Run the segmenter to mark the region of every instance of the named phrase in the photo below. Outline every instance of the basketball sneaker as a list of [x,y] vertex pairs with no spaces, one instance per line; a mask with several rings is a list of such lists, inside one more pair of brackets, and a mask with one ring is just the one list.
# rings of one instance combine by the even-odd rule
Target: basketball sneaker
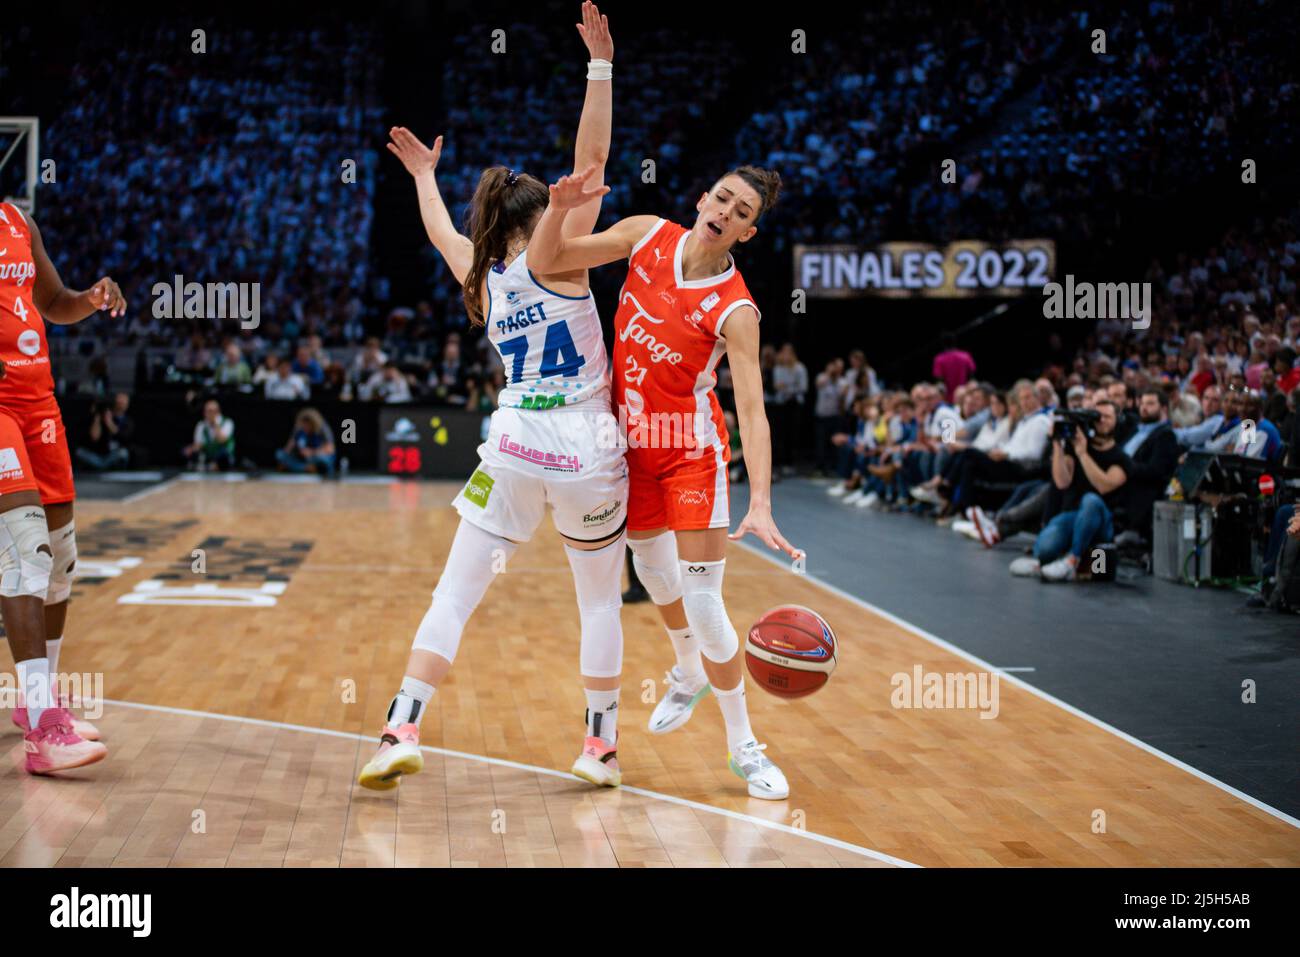
[[[70,726],[73,733],[84,740],[95,742],[100,741],[102,736],[97,727],[88,721],[76,718],[69,710],[68,717],[71,722]],[[11,713],[11,720],[25,734],[31,730],[26,707],[21,704]],[[56,693],[53,699],[53,707],[60,708],[61,703]]]
[[758,743],[755,738],[743,743],[728,754],[728,762],[731,770],[747,781],[749,795],[756,798],[775,800],[787,799],[789,793],[788,781],[778,767],[762,753],[768,745]]
[[107,748],[101,743],[84,740],[71,730],[71,715],[63,708],[47,708],[42,713],[37,728],[29,730],[24,734],[24,747],[26,754],[25,770],[32,774],[46,774],[80,767],[98,762],[106,756]]
[[711,689],[706,677],[702,674],[696,679],[688,681],[682,677],[675,665],[666,675],[665,679],[668,689],[656,706],[649,720],[648,729],[652,734],[665,734],[677,729],[688,721],[695,706]]
[[385,725],[381,733],[380,744],[375,756],[364,767],[358,779],[359,785],[374,790],[389,790],[398,786],[401,775],[418,773],[423,767],[423,759],[419,744],[419,730],[415,724],[404,724],[395,729]]
[[599,736],[587,736],[585,740],[582,752],[573,765],[571,771],[574,775],[598,786],[617,787],[621,782],[621,772],[616,756],[616,744],[611,745]]

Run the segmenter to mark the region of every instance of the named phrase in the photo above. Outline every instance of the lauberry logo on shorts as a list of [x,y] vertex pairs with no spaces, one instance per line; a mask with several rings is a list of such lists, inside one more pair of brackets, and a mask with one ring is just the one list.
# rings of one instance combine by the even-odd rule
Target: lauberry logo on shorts
[[532,448],[510,439],[508,434],[503,433],[499,443],[499,449],[502,453],[534,463],[549,471],[580,472],[582,467],[578,456]]
[[683,489],[679,491],[678,505],[704,505],[708,504],[709,499],[707,491],[702,489]]
[[134,937],[148,937],[151,932],[151,894],[82,894],[77,886],[72,886],[70,894],[56,894],[51,899],[50,926],[56,928],[127,928],[132,930]]
[[485,508],[495,481],[488,475],[480,470],[475,470],[468,482],[463,493],[466,499],[481,507]]

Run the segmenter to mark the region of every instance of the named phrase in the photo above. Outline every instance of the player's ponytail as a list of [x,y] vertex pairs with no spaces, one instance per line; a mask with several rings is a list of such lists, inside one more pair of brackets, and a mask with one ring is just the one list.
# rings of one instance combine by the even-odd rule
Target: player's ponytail
[[549,202],[549,192],[546,185],[526,173],[518,173],[503,166],[492,166],[483,171],[466,215],[465,230],[473,245],[473,260],[463,286],[463,299],[472,325],[481,325],[486,322],[481,293],[485,276],[493,265],[505,257],[510,241],[520,235],[528,235]]

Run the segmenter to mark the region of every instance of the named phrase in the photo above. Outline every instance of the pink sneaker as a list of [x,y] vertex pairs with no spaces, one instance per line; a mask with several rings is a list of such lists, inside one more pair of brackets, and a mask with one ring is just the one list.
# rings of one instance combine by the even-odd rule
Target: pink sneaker
[[98,762],[106,756],[107,748],[101,743],[88,741],[75,734],[71,728],[71,716],[64,708],[50,708],[43,711],[38,727],[27,732],[24,737],[27,773],[44,774],[80,767]]
[[571,769],[571,773],[598,786],[614,787],[621,784],[621,772],[616,756],[616,744],[612,745],[599,736],[585,738],[583,750]]
[[[68,715],[71,720],[71,728],[74,734],[88,741],[100,741],[102,736],[98,728],[88,721],[76,717],[69,712]],[[31,730],[26,707],[22,704],[20,698],[20,705],[12,713],[11,718],[14,724],[22,730],[25,734]],[[53,703],[55,708],[61,708],[62,705],[56,693]]]
[[364,767],[358,779],[360,786],[376,790],[389,790],[398,786],[401,775],[418,773],[423,767],[423,759],[419,744],[419,728],[411,722],[394,729],[386,725],[381,732],[380,745],[375,755]]

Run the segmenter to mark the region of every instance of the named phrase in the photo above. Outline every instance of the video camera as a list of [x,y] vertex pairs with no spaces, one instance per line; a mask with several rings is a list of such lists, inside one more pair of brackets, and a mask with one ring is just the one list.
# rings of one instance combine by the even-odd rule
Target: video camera
[[1089,409],[1069,410],[1055,410],[1052,416],[1052,440],[1058,440],[1071,441],[1075,428],[1080,429],[1088,438],[1092,438],[1096,431],[1095,427],[1101,416],[1099,412]]

